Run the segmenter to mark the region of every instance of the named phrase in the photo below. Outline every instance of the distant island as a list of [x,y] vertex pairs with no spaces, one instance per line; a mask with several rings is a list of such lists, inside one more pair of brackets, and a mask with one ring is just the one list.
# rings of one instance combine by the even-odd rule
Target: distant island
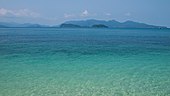
[[101,24],[95,24],[97,25],[92,25],[92,28],[108,28],[108,26]]
[[61,23],[60,28],[81,28],[81,26],[73,24],[62,24]]
[[22,24],[13,22],[0,22],[0,28],[34,28],[47,27],[51,27],[47,25],[34,24],[28,23],[26,23]]
[[154,28],[161,29],[165,29],[168,27],[162,26],[151,25],[143,23],[142,23],[131,21],[119,22],[115,20],[110,20],[108,21],[102,20],[88,19],[90,20],[86,20],[72,21],[67,21],[59,25],[53,26],[44,25],[36,24],[26,23],[22,24],[11,22],[13,23],[9,22],[0,22],[0,28],[45,28],[43,27],[47,28],[51,28],[49,27],[56,28]]
[[[72,28],[73,25],[74,29],[77,25],[77,28],[166,28],[168,27],[162,26],[151,25],[143,23],[142,23],[131,21],[122,22],[122,23],[115,20],[108,20],[110,21],[101,20],[89,19],[91,20],[87,20],[73,21],[67,21],[60,25],[60,27],[65,28]],[[62,26],[65,25],[66,25],[66,26]],[[70,26],[67,25],[72,25]]]

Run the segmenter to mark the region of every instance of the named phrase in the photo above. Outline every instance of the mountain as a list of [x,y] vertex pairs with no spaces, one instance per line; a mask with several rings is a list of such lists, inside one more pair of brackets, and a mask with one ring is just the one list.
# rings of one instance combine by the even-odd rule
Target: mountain
[[82,27],[94,27],[94,25],[103,25],[108,27],[109,28],[167,28],[163,26],[160,26],[150,25],[143,23],[135,22],[133,21],[119,22],[115,20],[108,20],[110,21],[100,20],[91,19],[87,20],[73,21],[67,21],[62,24],[71,24],[76,25]]
[[92,28],[108,28],[108,26],[101,24],[95,24],[97,25],[92,25]]
[[[67,21],[63,24],[71,24],[78,25],[82,27],[91,27],[91,26],[100,24],[105,25],[109,27],[111,27],[109,25],[111,24],[107,24],[109,23],[103,20],[102,20],[88,19],[90,20],[86,20],[74,21]],[[118,21],[117,23],[119,23]]]
[[88,19],[90,20],[86,20],[72,21],[67,21],[63,23],[59,26],[52,26],[44,25],[36,24],[26,23],[22,24],[13,22],[0,22],[0,28],[41,28],[46,27],[61,28],[159,28],[164,29],[162,28],[166,28],[168,27],[160,26],[150,25],[143,23],[135,22],[133,21],[119,22],[115,20],[110,20],[108,21],[102,20]]
[[25,28],[35,28],[46,27],[50,27],[46,25],[35,24],[27,23],[22,24],[11,22],[0,22],[0,28],[15,28],[16,27],[23,28],[27,27]]
[[0,25],[0,28],[8,28],[8,27],[4,25]]
[[61,23],[60,28],[80,28],[82,26],[71,24],[62,24]]

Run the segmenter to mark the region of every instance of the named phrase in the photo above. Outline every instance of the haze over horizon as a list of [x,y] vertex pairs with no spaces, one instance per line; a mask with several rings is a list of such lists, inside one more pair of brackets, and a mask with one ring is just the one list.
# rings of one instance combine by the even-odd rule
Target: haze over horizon
[[170,1],[168,0],[157,1],[153,0],[103,0],[97,1],[99,0],[91,0],[93,1],[87,0],[74,0],[70,1],[64,0],[49,0],[51,1],[43,0],[11,0],[1,0],[0,3],[0,22],[7,22],[28,23],[36,23],[48,25],[56,25],[64,22],[70,20],[84,20],[89,19],[110,20],[116,20],[122,22],[129,20],[145,23],[149,24],[165,26],[170,27],[170,10],[167,9],[169,9]]

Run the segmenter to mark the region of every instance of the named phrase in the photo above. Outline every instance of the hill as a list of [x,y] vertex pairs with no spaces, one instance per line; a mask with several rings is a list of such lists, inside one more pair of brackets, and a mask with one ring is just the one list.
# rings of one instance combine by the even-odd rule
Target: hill
[[71,24],[76,25],[82,27],[91,27],[95,25],[103,25],[108,27],[109,28],[167,28],[163,26],[161,26],[151,25],[143,23],[135,22],[133,21],[119,22],[115,20],[108,20],[110,21],[100,20],[91,19],[87,20],[73,21],[67,21],[62,24]]
[[13,22],[0,22],[0,28],[13,28],[17,27],[22,28],[36,28],[45,27],[49,27],[49,26],[37,24],[26,23],[22,24]]
[[60,28],[80,28],[82,26],[71,24],[62,24],[61,23]]
[[22,24],[13,22],[0,22],[0,28],[35,28],[52,27],[57,28],[55,27],[64,28],[158,28],[163,29],[168,27],[161,26],[151,25],[143,23],[135,22],[133,21],[119,22],[115,20],[110,20],[108,21],[102,20],[88,19],[90,20],[86,20],[72,21],[67,21],[58,26],[52,26],[44,25],[36,24],[26,23]]

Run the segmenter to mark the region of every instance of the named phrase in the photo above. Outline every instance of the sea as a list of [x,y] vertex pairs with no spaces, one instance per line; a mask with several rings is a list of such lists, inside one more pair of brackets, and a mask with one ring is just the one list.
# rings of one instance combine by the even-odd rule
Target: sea
[[0,96],[170,96],[170,29],[126,29],[84,28],[0,28]]

